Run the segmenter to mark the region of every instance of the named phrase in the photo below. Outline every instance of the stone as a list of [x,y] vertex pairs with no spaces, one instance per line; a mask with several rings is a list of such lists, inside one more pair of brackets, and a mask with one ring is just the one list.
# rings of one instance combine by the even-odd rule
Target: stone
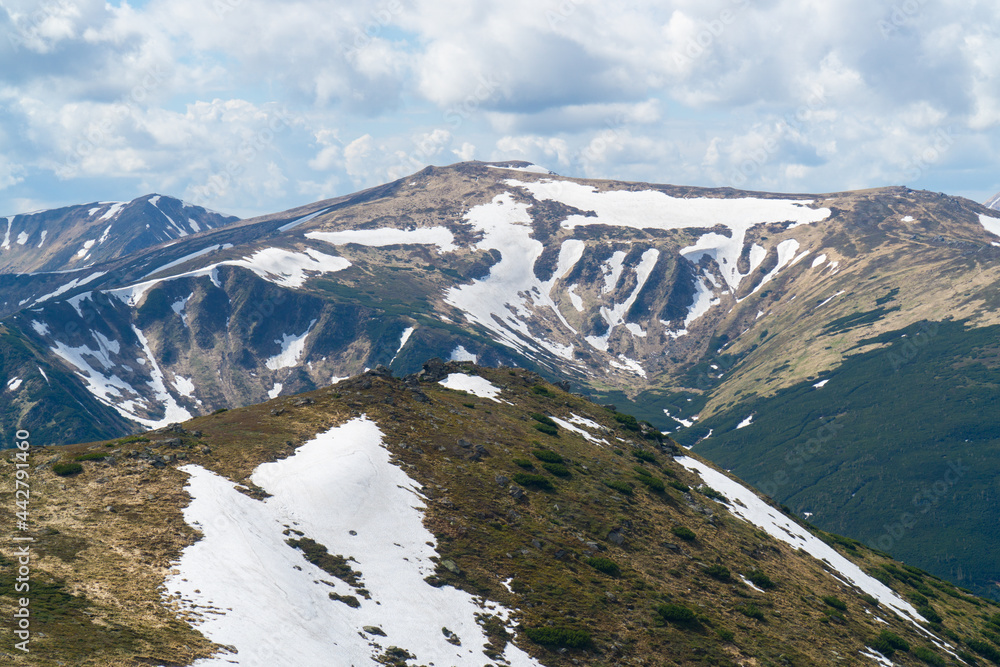
[[454,561],[449,559],[447,559],[441,562],[442,567],[443,567],[450,572],[457,575],[461,573],[460,569]]
[[378,626],[373,626],[367,625],[363,627],[363,631],[371,635],[382,636],[387,636],[385,632]]

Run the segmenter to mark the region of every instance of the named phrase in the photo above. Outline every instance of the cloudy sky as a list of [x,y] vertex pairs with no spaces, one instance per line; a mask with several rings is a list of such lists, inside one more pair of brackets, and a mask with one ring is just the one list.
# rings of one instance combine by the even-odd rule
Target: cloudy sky
[[984,200],[1000,189],[1000,21],[994,1],[978,0],[503,0],[282,1],[242,0],[0,0],[0,215],[98,200],[125,200],[154,191],[241,216],[272,212],[391,180],[430,165],[468,160],[526,159],[565,175],[793,192],[822,192],[900,184]]

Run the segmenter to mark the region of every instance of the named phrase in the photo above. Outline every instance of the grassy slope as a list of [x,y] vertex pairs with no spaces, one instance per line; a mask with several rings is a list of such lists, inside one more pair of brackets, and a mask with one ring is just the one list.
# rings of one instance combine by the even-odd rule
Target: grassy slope
[[[87,665],[183,664],[211,650],[207,642],[159,603],[159,587],[170,563],[197,535],[182,520],[184,476],[170,463],[161,470],[134,456],[149,447],[163,455],[180,454],[240,482],[261,462],[285,456],[315,433],[363,412],[379,422],[394,457],[426,488],[430,500],[426,523],[439,539],[441,557],[457,564],[460,575],[439,567],[440,580],[521,609],[524,632],[515,640],[547,664],[706,664],[731,665],[834,664],[834,655],[854,656],[884,628],[865,612],[871,605],[824,573],[822,564],[777,542],[732,516],[702,492],[680,490],[698,480],[675,464],[659,445],[623,427],[609,411],[544,383],[527,371],[475,369],[503,388],[510,407],[424,383],[430,403],[420,403],[400,382],[368,374],[310,394],[314,404],[293,397],[191,420],[185,434],[149,433],[150,442],[124,440],[33,451],[33,509],[38,538],[35,580],[47,586],[36,600],[38,631],[30,661],[15,655],[10,664],[55,665],[57,660]],[[880,574],[903,594],[923,590],[944,619],[940,630],[957,638],[983,638],[987,617],[1000,611],[920,571],[895,569],[900,575]],[[567,417],[571,411],[613,428],[605,436],[616,447],[597,447],[561,429],[556,437],[535,430],[531,412]],[[495,478],[527,472],[540,475],[554,486],[548,491],[529,489],[526,499],[515,500]],[[51,472],[52,458],[68,460],[85,451],[113,453],[115,463],[84,461],[82,474],[62,479]],[[582,645],[562,653],[526,638],[544,628],[567,631],[555,638]],[[846,539],[839,546],[871,570],[889,560]],[[762,594],[746,586],[735,575],[760,570],[778,585]],[[569,474],[555,477],[532,452],[542,448],[559,453]],[[690,622],[665,621],[655,610],[663,604],[683,605],[695,614]],[[892,630],[917,646],[939,653],[915,632],[889,615]],[[490,454],[476,462],[458,442],[459,438],[485,446]],[[591,555],[610,559],[621,571],[610,575],[587,564]],[[0,466],[4,501],[11,506],[12,465]],[[673,485],[656,492],[638,479],[638,471]],[[0,604],[5,615],[12,609],[10,581],[2,582]],[[670,532],[676,526],[687,526],[697,536],[688,542]],[[896,665],[924,664],[910,653],[896,655]],[[607,486],[607,482],[629,483],[635,490],[628,496]],[[707,571],[713,565],[725,566],[732,576],[721,580]],[[181,447],[156,445],[166,437],[181,437]],[[835,597],[847,606],[840,612],[822,598]],[[0,651],[12,652],[6,635]],[[511,594],[500,581],[510,578]]]
[[[852,356],[841,367],[822,376],[830,382],[818,390],[813,379],[782,390],[767,398],[753,397],[701,422],[677,436],[684,444],[692,444],[712,429],[714,434],[695,449],[800,513],[814,511],[813,521],[827,529],[850,535],[988,596],[997,596],[996,545],[1000,539],[997,526],[1000,437],[1000,417],[997,408],[998,327],[967,329],[961,323],[943,322],[917,325],[872,339],[887,346]],[[737,430],[736,425],[751,413],[755,417],[752,426]]]

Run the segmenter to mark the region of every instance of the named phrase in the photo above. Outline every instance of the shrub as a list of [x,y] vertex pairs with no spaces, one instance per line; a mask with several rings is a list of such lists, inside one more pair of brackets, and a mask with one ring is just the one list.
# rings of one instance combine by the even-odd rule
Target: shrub
[[605,574],[616,577],[621,574],[620,566],[617,563],[610,559],[605,557],[591,557],[586,560],[587,564],[597,570]]
[[734,633],[728,629],[720,628],[715,631],[720,640],[724,642],[732,642],[734,639]]
[[553,463],[563,463],[563,458],[558,454],[550,450],[541,449],[537,449],[532,451],[533,456],[544,462]]
[[533,468],[535,466],[531,460],[520,458],[516,458],[512,460],[514,464],[522,468],[529,469]]
[[84,454],[80,455],[74,458],[74,461],[89,461],[102,460],[107,457],[107,453],[97,452],[91,452]]
[[705,569],[705,573],[721,581],[727,581],[731,580],[731,574],[727,567],[720,564],[713,564]]
[[693,623],[696,619],[695,612],[689,608],[685,606],[677,604],[665,604],[657,607],[656,612],[665,622],[672,622],[680,624],[688,624]]
[[690,541],[696,539],[696,534],[690,529],[685,526],[680,525],[678,526],[674,526],[671,530],[673,534],[682,539]]
[[915,647],[912,652],[914,656],[928,664],[936,666],[944,667],[946,664],[945,660],[933,651],[925,647]]
[[626,482],[616,480],[604,481],[605,485],[625,495],[632,495],[633,491],[632,485]]
[[549,626],[537,628],[523,628],[523,632],[533,642],[544,645],[571,648],[585,648],[591,644],[590,634],[584,630]]
[[751,581],[757,588],[766,589],[775,588],[775,583],[762,571],[754,569],[746,574],[747,579]]
[[546,424],[542,423],[537,423],[533,425],[535,429],[541,432],[554,437],[558,437],[558,428],[554,426],[550,426]]
[[653,463],[657,462],[656,456],[651,452],[644,450],[635,450],[633,453],[635,457],[643,461]]
[[977,653],[996,663],[1000,664],[1000,652],[994,647],[986,642],[974,639],[969,639],[965,643]]
[[552,490],[554,487],[549,479],[541,475],[525,473],[515,473],[512,478],[516,483],[526,487],[534,488],[544,490]]
[[765,618],[763,613],[753,602],[747,605],[739,607],[736,610],[748,617],[763,621]]
[[549,398],[553,398],[557,395],[551,390],[549,388],[539,384],[535,384],[530,389],[531,393]]
[[910,648],[908,643],[898,635],[888,630],[882,630],[876,639],[872,647],[887,657],[891,656],[895,651],[908,652]]
[[52,469],[54,473],[60,476],[68,476],[77,474],[83,471],[83,468],[81,464],[76,462],[72,462],[68,463],[57,463],[53,465]]
[[670,486],[682,492],[688,492],[690,489],[690,487],[683,483],[676,480],[670,480],[669,483]]
[[934,624],[938,624],[942,622],[942,617],[938,614],[934,608],[928,604],[926,605],[918,606],[916,610],[922,616],[927,619],[928,622]]
[[613,418],[627,430],[634,431],[639,431],[640,427],[635,417],[631,415],[617,412]]
[[873,607],[879,607],[880,605],[878,599],[871,595],[866,593],[861,596],[864,601],[868,604]]
[[531,418],[540,423],[550,426],[554,428],[558,428],[558,425],[549,417],[541,413],[531,413],[530,416]]
[[916,591],[912,591],[907,594],[907,598],[917,606],[924,606],[929,603],[928,598]]
[[846,603],[834,596],[824,596],[821,598],[823,602],[833,608],[842,611],[846,611],[847,607]]
[[697,489],[702,495],[721,502],[726,502],[726,497],[721,493],[717,491],[711,487],[706,486],[702,486]]
[[569,477],[571,473],[569,469],[564,465],[560,463],[543,463],[542,467],[550,473],[559,477]]
[[648,475],[637,475],[637,479],[648,487],[652,491],[661,493],[665,491],[665,485],[662,480]]

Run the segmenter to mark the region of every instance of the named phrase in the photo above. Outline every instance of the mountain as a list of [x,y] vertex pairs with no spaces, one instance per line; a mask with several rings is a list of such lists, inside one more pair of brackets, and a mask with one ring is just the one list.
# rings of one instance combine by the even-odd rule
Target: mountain
[[53,444],[117,437],[211,412],[316,389],[383,364],[398,374],[415,373],[429,357],[529,368],[607,404],[619,405],[754,484],[820,527],[859,539],[983,595],[996,595],[998,441],[996,394],[1000,214],[969,200],[898,187],[843,193],[787,195],[561,177],[525,163],[464,163],[423,171],[362,192],[232,224],[121,255],[88,269],[87,278],[46,299],[35,296],[0,322],[0,380],[7,389],[1,421],[9,431],[22,426]]
[[983,205],[987,207],[987,208],[996,209],[1000,210],[1000,193],[999,192]]
[[21,451],[7,452],[0,467],[3,498],[13,507],[15,467],[21,461],[30,468],[30,601],[21,604],[14,593],[16,556],[4,548],[0,601],[6,614],[29,609],[29,655],[18,650],[14,633],[4,633],[0,653],[9,665],[297,665],[645,665],[983,665],[1000,660],[1000,607],[849,539],[811,528],[637,419],[574,395],[526,370],[436,361],[401,379],[380,368],[316,391],[208,415],[136,436],[66,447],[45,446],[31,435]]

